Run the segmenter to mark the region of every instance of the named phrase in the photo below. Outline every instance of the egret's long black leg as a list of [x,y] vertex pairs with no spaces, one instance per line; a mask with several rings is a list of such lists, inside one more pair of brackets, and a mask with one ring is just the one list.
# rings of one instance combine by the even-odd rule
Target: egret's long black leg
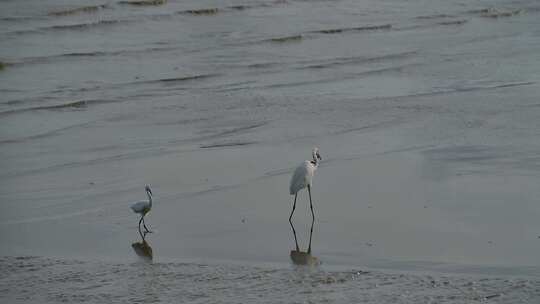
[[151,233],[151,231],[146,227],[144,219],[144,215],[141,220],[142,220],[143,225],[147,233]]
[[312,200],[311,196],[311,192],[310,188],[311,189],[310,185],[308,185],[308,189],[310,202],[310,207],[312,214],[312,221],[316,220],[315,219],[313,208]]
[[139,233],[141,233],[141,228],[140,228],[142,220],[143,222],[143,218],[141,215],[141,219],[139,220],[138,227]]
[[289,221],[292,227],[292,223],[291,221],[293,214],[295,210],[297,197],[297,194],[295,194],[295,196],[292,210],[290,214]]
[[289,218],[289,222],[293,231],[294,239],[295,237],[296,250],[299,251],[299,247],[298,243],[295,229],[292,223],[292,217],[295,210],[297,197],[297,193],[296,192],[295,196],[292,210]]

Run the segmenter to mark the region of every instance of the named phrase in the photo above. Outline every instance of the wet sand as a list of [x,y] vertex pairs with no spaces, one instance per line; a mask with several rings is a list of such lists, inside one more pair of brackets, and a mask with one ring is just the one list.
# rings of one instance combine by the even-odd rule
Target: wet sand
[[0,277],[0,283],[5,284],[9,279],[10,290],[2,290],[0,298],[11,303],[57,303],[61,302],[80,303],[171,302],[178,301],[194,303],[214,302],[221,303],[252,301],[259,303],[300,303],[306,301],[321,303],[348,303],[352,302],[373,303],[430,303],[434,302],[453,303],[534,303],[540,296],[538,289],[540,282],[532,278],[507,276],[503,278],[490,276],[406,273],[367,270],[354,268],[346,270],[326,270],[319,268],[302,267],[290,268],[225,264],[185,263],[109,263],[101,261],[60,260],[49,258],[4,258],[0,259],[0,269],[5,270],[7,275]]

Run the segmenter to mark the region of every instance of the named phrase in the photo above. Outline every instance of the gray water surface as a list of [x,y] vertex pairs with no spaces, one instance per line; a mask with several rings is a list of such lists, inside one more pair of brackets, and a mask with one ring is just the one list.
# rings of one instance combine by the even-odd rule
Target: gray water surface
[[[540,108],[540,3],[532,0],[504,1],[168,1],[160,5],[135,5],[117,1],[4,1],[0,1],[0,231],[2,272],[23,262],[22,268],[1,278],[4,299],[26,302],[119,302],[148,301],[142,296],[133,298],[117,282],[129,274],[128,284],[138,284],[136,272],[156,271],[158,277],[179,276],[187,270],[202,278],[214,272],[199,269],[199,265],[214,265],[230,274],[215,278],[227,290],[233,274],[252,291],[208,292],[209,282],[181,288],[230,301],[273,296],[297,275],[305,276],[309,286],[325,286],[314,291],[313,301],[385,303],[399,301],[406,303],[483,301],[495,288],[508,295],[488,299],[508,303],[532,303],[539,297],[537,278],[540,274],[540,189],[539,126]],[[312,272],[292,268],[289,253],[296,246],[287,220],[293,199],[287,192],[291,170],[310,156],[312,146],[318,146],[324,159],[314,179],[313,194],[316,216],[313,235],[313,255],[323,263]],[[152,249],[152,264],[140,266],[132,244],[140,241],[136,216],[129,208],[130,202],[144,199],[144,184],[151,184],[155,202],[146,222],[155,231],[146,238]],[[57,292],[62,284],[53,277],[69,277],[69,272],[91,270],[97,268],[84,283],[97,298],[75,298],[84,294],[37,291],[23,299],[24,292],[44,280]],[[468,274],[494,276],[480,292],[446,286],[427,292],[425,271],[438,277],[454,274],[451,285],[469,284]],[[302,248],[307,244],[311,219],[307,194],[301,191],[294,221]],[[182,277],[164,285],[151,285],[170,303],[177,293],[168,291],[184,282]],[[297,302],[304,299],[294,292],[304,287],[292,284],[277,302]],[[352,269],[376,269],[377,277],[358,283]],[[343,284],[316,283],[320,276],[326,281],[327,271],[337,271],[329,276],[344,279]],[[512,276],[534,277],[513,290]],[[93,289],[103,267],[106,283]],[[382,281],[390,281],[398,289],[381,289]],[[275,268],[280,269],[268,279],[262,274]],[[414,300],[400,297],[410,289]],[[207,302],[208,298],[194,296],[193,301]],[[39,275],[30,279],[34,267]]]

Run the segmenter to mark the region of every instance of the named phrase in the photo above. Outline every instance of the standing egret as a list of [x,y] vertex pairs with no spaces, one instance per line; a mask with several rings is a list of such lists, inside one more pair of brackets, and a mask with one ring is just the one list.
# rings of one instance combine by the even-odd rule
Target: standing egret
[[136,213],[140,214],[141,218],[138,225],[139,231],[140,233],[140,229],[141,221],[146,231],[147,232],[151,232],[146,226],[144,220],[144,216],[151,210],[152,206],[152,192],[148,184],[147,186],[146,184],[145,189],[146,193],[148,197],[148,201],[141,201],[137,202],[132,205],[131,204],[131,209]]
[[309,195],[311,212],[312,214],[312,223],[315,219],[314,215],[312,202],[311,195],[311,186],[313,177],[316,170],[318,168],[319,162],[322,159],[319,153],[319,149],[315,147],[312,152],[312,160],[310,161],[307,160],[295,169],[294,173],[290,182],[290,194],[295,195],[294,200],[293,207],[289,219],[290,224],[294,232],[294,228],[291,220],[296,207],[297,193],[302,189],[307,187]]

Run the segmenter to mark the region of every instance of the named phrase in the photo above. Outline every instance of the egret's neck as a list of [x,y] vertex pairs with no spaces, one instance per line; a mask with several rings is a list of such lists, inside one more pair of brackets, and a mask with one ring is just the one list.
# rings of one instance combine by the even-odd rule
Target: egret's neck
[[146,193],[148,197],[150,206],[152,206],[152,196],[149,191],[146,191]]
[[319,164],[319,160],[318,159],[314,154],[313,158],[314,159],[310,161],[311,163],[311,165],[312,163],[314,167],[317,168]]

